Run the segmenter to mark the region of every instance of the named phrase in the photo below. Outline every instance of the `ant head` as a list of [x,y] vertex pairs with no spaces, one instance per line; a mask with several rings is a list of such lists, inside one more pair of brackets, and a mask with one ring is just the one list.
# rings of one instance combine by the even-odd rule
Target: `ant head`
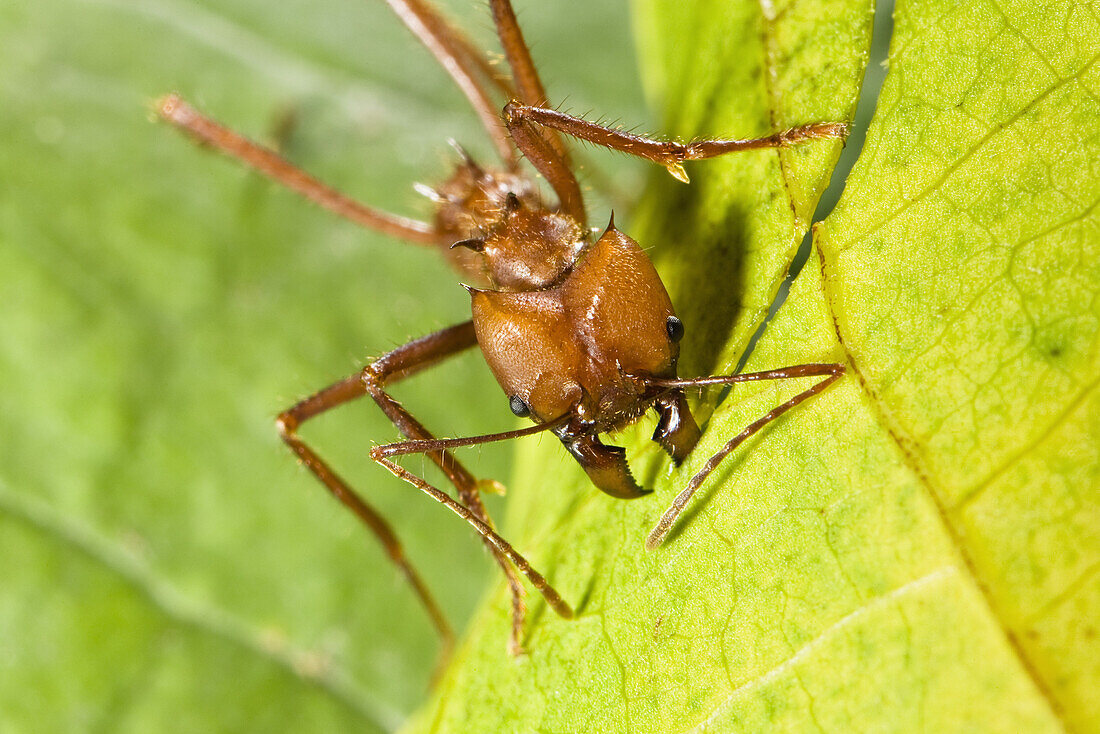
[[699,436],[684,403],[661,397],[670,391],[647,382],[647,377],[674,377],[683,327],[655,270],[638,244],[612,226],[583,255],[581,260],[555,286],[541,290],[510,292],[471,289],[473,320],[481,350],[516,414],[528,414],[538,422],[545,423],[569,417],[559,436],[601,489],[616,496],[635,496],[639,492],[618,450],[601,445],[595,437],[629,422],[656,403],[664,427],[655,438],[677,461],[683,458]]
[[582,404],[585,361],[582,347],[574,337],[557,289],[545,291],[506,292],[471,289],[473,318],[480,346],[488,364],[510,400],[513,412],[529,415],[538,422],[550,422],[574,411]]

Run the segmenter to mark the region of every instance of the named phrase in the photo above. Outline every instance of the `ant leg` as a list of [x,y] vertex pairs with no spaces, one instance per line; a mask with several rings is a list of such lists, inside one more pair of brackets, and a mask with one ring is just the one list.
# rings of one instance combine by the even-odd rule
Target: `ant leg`
[[434,7],[425,0],[386,0],[400,19],[440,63],[470,102],[505,164],[512,168],[516,165],[515,152],[501,124],[497,109],[487,90],[477,79],[476,72],[480,72],[510,96],[511,90],[490,65],[484,55]]
[[[504,109],[505,124],[516,145],[550,184],[558,197],[561,209],[585,226],[586,219],[581,191],[572,169],[569,152],[558,132],[548,126],[541,130],[508,112],[515,102],[511,102]],[[489,0],[497,33],[516,84],[520,100],[527,105],[546,105],[546,93],[517,21],[510,0]]]
[[567,160],[554,146],[549,138],[529,121],[512,114],[512,110],[516,107],[516,103],[510,101],[504,108],[503,114],[506,127],[519,150],[551,185],[559,200],[560,209],[572,217],[584,228],[586,224],[586,216],[583,198],[578,182]]
[[647,380],[650,384],[663,387],[700,387],[709,385],[818,376],[826,376],[822,380],[773,409],[749,425],[708,459],[701,470],[690,480],[687,486],[674,500],[647,537],[645,544],[647,550],[653,550],[662,543],[676,520],[699,487],[720,463],[727,456],[742,443],[777,418],[806,400],[820,393],[843,376],[845,369],[842,364],[806,364],[754,373],[686,379],[655,379]]
[[551,109],[523,104],[512,101],[505,108],[506,119],[511,118],[548,127],[574,137],[621,152],[650,160],[665,166],[671,175],[687,184],[689,179],[681,164],[685,161],[706,159],[737,151],[766,148],[785,147],[813,139],[843,138],[848,128],[847,123],[813,123],[793,128],[764,137],[748,139],[723,139],[701,140],[685,144],[674,141],[662,141],[611,128]]
[[[545,105],[548,100],[545,90],[517,20],[510,0],[490,0],[490,6],[497,32],[508,63],[512,71],[519,94],[518,99],[528,105]],[[546,131],[546,136],[550,144],[561,158],[566,166],[570,166],[569,153],[558,133],[551,129]]]
[[[388,353],[363,369],[360,375],[365,390],[405,437],[415,440],[434,440],[432,434],[383,389],[392,380],[404,378],[460,350],[477,343],[472,322],[468,321],[461,324],[411,342]],[[427,456],[440,468],[456,488],[460,501],[483,525],[492,526],[480,497],[477,481],[448,450],[428,451]],[[520,644],[526,610],[524,589],[513,566],[490,538],[483,536],[483,541],[505,575],[512,597],[512,631],[509,650],[515,655],[523,653]]]
[[303,441],[296,434],[300,424],[313,417],[367,394],[358,373],[328,387],[293,406],[278,417],[277,426],[281,437],[302,462],[342,504],[360,519],[380,542],[389,557],[411,586],[444,644],[440,660],[448,658],[454,643],[454,635],[446,619],[419,575],[405,557],[402,546],[389,524],[375,509],[368,504]]
[[510,0],[489,0],[495,26],[508,63],[513,75],[521,100],[529,104],[544,104],[547,100],[544,88],[517,20]]
[[[411,342],[386,354],[356,374],[300,402],[280,415],[277,422],[282,439],[334,496],[358,516],[378,537],[392,557],[401,552],[387,523],[371,508],[307,445],[297,435],[297,428],[308,419],[346,402],[369,394],[400,431],[410,439],[431,440],[431,434],[382,389],[385,384],[405,378],[475,345],[476,336],[471,322],[467,321]],[[478,494],[477,483],[473,476],[446,451],[430,453],[429,458],[441,468],[457,489],[460,500],[474,516],[488,526],[490,521]],[[515,570],[504,555],[486,541],[494,558],[505,573],[513,598],[514,645],[518,645],[525,609],[523,598],[524,591]],[[448,647],[453,636],[423,584],[409,579]],[[407,562],[394,559],[404,572]]]
[[250,140],[205,116],[174,94],[166,96],[157,102],[157,112],[163,119],[186,132],[203,144],[208,145],[238,160],[322,207],[369,229],[419,244],[438,244],[439,240],[434,228],[426,223],[387,213],[364,205],[349,198],[293,165],[273,151]]
[[488,525],[469,510],[421,478],[393,462],[387,457],[419,453],[428,454],[454,448],[477,445],[529,436],[557,428],[561,424],[561,420],[517,430],[455,439],[411,440],[373,447],[370,457],[398,477],[420,489],[470,523],[485,541],[510,560],[532,583],[555,612],[567,619],[572,618],[573,611],[560,595],[530,563]]

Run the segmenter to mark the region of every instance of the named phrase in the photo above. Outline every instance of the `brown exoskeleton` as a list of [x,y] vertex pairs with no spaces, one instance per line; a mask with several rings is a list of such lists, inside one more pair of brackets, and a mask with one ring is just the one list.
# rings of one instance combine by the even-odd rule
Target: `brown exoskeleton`
[[[659,545],[697,488],[724,457],[770,421],[828,387],[844,373],[840,364],[805,364],[757,373],[678,379],[677,360],[684,328],[657,273],[638,244],[610,224],[598,237],[589,229],[582,195],[562,134],[661,163],[678,179],[688,181],[681,163],[748,149],[786,146],[810,139],[843,136],[843,123],[813,123],[757,139],[662,142],[602,126],[547,108],[547,98],[508,0],[488,0],[512,79],[501,78],[480,53],[425,0],[388,0],[389,4],[448,71],[471,102],[502,160],[498,167],[482,167],[464,154],[452,178],[433,188],[421,187],[436,205],[431,224],[384,213],[351,200],[269,151],[200,114],[173,94],[159,101],[159,115],[196,138],[243,162],[315,202],[370,229],[438,248],[481,287],[470,287],[472,319],[398,347],[351,376],[299,402],[277,418],[282,439],[314,475],[376,535],[414,589],[447,646],[453,640],[450,628],[386,521],[354,491],[298,435],[298,427],[312,417],[368,394],[408,440],[371,449],[372,459],[452,510],[476,529],[505,573],[512,595],[512,651],[518,653],[525,608],[518,571],[524,574],[563,618],[572,616],[571,608],[530,564],[495,532],[479,496],[478,481],[450,454],[451,449],[550,431],[557,436],[599,489],[619,499],[647,495],[632,477],[622,448],[602,444],[598,436],[632,423],[652,407],[659,417],[653,438],[678,465],[693,450],[701,435],[683,394],[686,387],[815,376],[824,378],[752,423],[713,455],[666,511],[645,542],[648,549]],[[388,393],[386,386],[478,345],[516,415],[532,418],[534,427],[472,438],[438,440]],[[457,500],[392,461],[396,455],[426,453],[456,487]],[[558,203],[545,202],[531,176],[519,166],[522,154],[552,187]],[[509,99],[499,115],[494,92]]]

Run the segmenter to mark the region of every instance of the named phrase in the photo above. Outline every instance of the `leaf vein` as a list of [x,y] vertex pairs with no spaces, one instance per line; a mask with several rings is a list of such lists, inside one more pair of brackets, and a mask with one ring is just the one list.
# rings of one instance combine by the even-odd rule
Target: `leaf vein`
[[864,617],[893,605],[900,599],[910,594],[917,593],[956,574],[958,570],[953,566],[943,566],[870,601],[841,618],[826,628],[817,636],[798,649],[791,655],[764,673],[746,681],[730,692],[707,719],[686,731],[695,732],[704,732],[723,715],[727,713],[738,700],[746,694],[779,678],[839,634],[860,622]]
[[1089,396],[1100,384],[1100,376],[1097,376],[1082,389],[1073,399],[1069,400],[1063,410],[1059,412],[1044,430],[1014,453],[984,479],[969,491],[961,496],[951,511],[956,513],[975,500],[1003,474],[1038,446],[1044,442],[1067,420],[1085,404]]
[[319,674],[307,674],[308,661],[316,656],[307,650],[288,645],[276,649],[265,641],[260,633],[225,611],[187,598],[169,584],[155,578],[150,569],[112,542],[89,528],[80,526],[61,517],[44,502],[31,500],[0,486],[0,512],[42,533],[49,539],[69,548],[121,578],[158,610],[175,623],[193,628],[237,646],[283,669],[307,685],[315,687],[358,714],[372,725],[384,730],[394,730],[401,722],[404,716],[380,700],[372,700],[362,691],[356,689],[354,681],[345,673],[330,666]]
[[834,305],[835,294],[830,293],[825,253],[819,249],[827,305],[831,313],[836,335],[850,368],[890,438],[898,448],[903,458],[921,485],[939,516],[941,525],[987,605],[990,614],[998,623],[1017,659],[1038,692],[1047,704],[1054,716],[1063,721],[1065,716],[1060,703],[1055,697],[1024,648],[1015,631],[1007,625],[990,590],[979,573],[962,535],[952,520],[949,508],[945,506],[938,491],[932,481],[922,469],[910,448],[895,428],[888,409],[871,387],[848,347],[844,339]]
[[1038,95],[1026,105],[995,125],[973,145],[955,160],[945,167],[942,173],[921,191],[888,214],[882,219],[863,231],[854,233],[849,238],[849,248],[865,240],[908,210],[916,203],[923,200],[940,189],[945,182],[964,164],[976,155],[988,142],[1015,122],[1021,119],[1054,93],[1070,83],[1083,77],[1100,59],[1099,53],[1073,74],[1068,77],[1060,79]]

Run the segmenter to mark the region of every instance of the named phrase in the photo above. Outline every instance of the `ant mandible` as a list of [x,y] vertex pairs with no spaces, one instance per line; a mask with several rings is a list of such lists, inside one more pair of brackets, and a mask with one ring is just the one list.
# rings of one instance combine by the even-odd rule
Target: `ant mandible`
[[[426,0],[386,0],[399,17],[440,62],[472,104],[502,161],[499,167],[482,168],[463,152],[454,175],[436,188],[419,187],[436,205],[431,224],[392,215],[353,201],[275,154],[199,113],[174,94],[159,100],[159,115],[205,144],[241,161],[314,202],[369,229],[408,241],[439,247],[461,271],[487,287],[469,287],[473,318],[393,349],[358,372],[295,404],[276,419],[281,438],[323,485],[373,532],[420,599],[448,650],[454,642],[451,629],[387,522],[297,435],[300,425],[313,417],[368,394],[408,440],[372,448],[370,458],[462,517],[478,532],[506,576],[512,598],[511,652],[519,654],[525,611],[524,590],[516,570],[524,574],[558,614],[570,619],[573,610],[539,572],[493,529],[474,477],[451,453],[451,449],[552,431],[600,490],[620,499],[648,495],[631,476],[623,448],[601,444],[598,436],[632,423],[653,407],[659,419],[653,439],[680,465],[702,435],[685,399],[684,388],[815,376],[824,378],[756,420],[714,454],[681,492],[646,539],[648,550],[659,546],[698,487],[728,454],[771,421],[825,389],[845,373],[841,364],[805,364],[754,373],[683,379],[675,374],[683,326],[657,273],[639,245],[610,223],[598,238],[589,228],[583,200],[563,134],[663,164],[679,181],[689,181],[681,163],[743,150],[781,147],[812,139],[844,137],[844,123],[814,123],[751,140],[702,140],[686,144],[655,140],[600,125],[551,109],[509,0],[488,0],[512,79],[501,77],[482,53]],[[389,385],[477,345],[518,416],[532,418],[534,427],[467,438],[437,439],[385,390]],[[425,453],[456,487],[457,500],[391,460],[392,456]],[[518,164],[524,156],[553,188],[558,204],[544,202],[533,179]],[[509,100],[498,115],[493,90]]]

